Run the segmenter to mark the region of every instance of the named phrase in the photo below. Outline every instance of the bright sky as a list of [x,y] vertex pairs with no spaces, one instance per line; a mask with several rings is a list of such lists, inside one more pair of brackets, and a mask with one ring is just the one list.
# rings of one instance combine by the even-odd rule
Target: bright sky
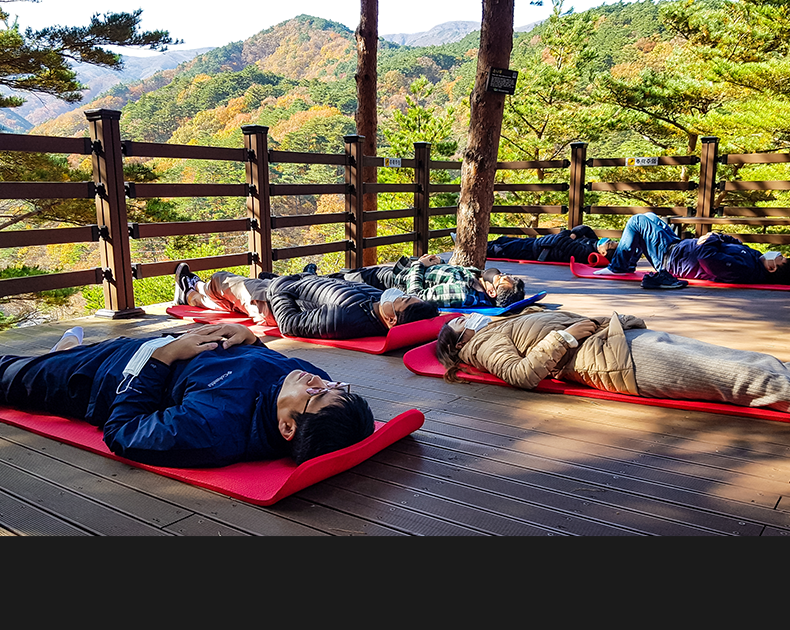
[[[306,14],[339,22],[354,30],[358,25],[360,13],[360,0],[286,0],[282,2],[259,0],[228,0],[220,4],[181,0],[42,0],[38,3],[0,0],[5,11],[19,18],[19,26],[37,29],[55,25],[68,26],[85,26],[94,13],[129,12],[142,8],[142,30],[168,30],[172,37],[185,40],[183,44],[171,50],[220,46],[247,38],[267,28],[301,14]],[[419,33],[448,21],[482,21],[482,0],[379,0],[379,34]],[[551,12],[551,0],[545,0],[542,7],[530,5],[529,0],[516,0],[514,26],[518,27],[546,18]],[[564,11],[573,7],[577,13],[615,0],[565,0]],[[127,49],[124,54],[141,54],[133,49]]]

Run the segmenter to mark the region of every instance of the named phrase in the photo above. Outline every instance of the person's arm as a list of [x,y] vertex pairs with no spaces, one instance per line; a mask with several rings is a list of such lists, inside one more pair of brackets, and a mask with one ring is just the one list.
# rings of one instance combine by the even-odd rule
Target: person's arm
[[485,369],[511,385],[523,389],[533,389],[554,370],[557,364],[571,348],[577,347],[580,340],[593,333],[598,326],[592,320],[583,320],[562,331],[552,331],[536,344],[523,356],[515,346],[510,336],[504,334],[492,335],[482,357]]
[[582,224],[571,229],[570,231],[573,236],[573,238],[578,239],[585,238],[592,239],[596,239],[596,241],[598,237],[592,228],[586,225]]

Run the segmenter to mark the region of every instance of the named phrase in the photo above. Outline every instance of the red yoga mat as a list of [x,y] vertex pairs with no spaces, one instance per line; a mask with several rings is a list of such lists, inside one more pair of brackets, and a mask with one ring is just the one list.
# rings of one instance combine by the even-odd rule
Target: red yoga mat
[[252,319],[244,315],[180,305],[168,307],[166,312],[175,317],[193,320],[197,323],[211,324],[218,323],[239,323],[249,326],[256,335],[278,337],[325,346],[376,354],[382,354],[389,351],[420,344],[437,338],[439,331],[444,324],[457,316],[455,313],[446,313],[433,318],[399,325],[388,330],[387,336],[367,337],[339,340],[293,337],[283,335],[276,326],[255,326]]
[[[533,264],[556,265],[566,266],[571,263],[557,262],[552,262],[531,260],[527,260],[504,258],[487,258],[487,261],[499,261],[523,264]],[[610,260],[598,253],[594,252],[588,256],[588,265],[595,267],[603,267],[608,266]]]
[[[645,272],[640,270],[630,273],[618,275],[595,275],[596,268],[576,262],[572,257],[570,266],[572,273],[577,277],[591,279],[631,281],[641,282]],[[744,284],[722,283],[699,279],[686,279],[690,285],[710,287],[744,289],[771,290],[787,291],[790,290],[790,285],[754,284]]]
[[[741,416],[785,422],[790,422],[790,413],[764,408],[745,407],[724,403],[687,400],[659,399],[608,392],[578,384],[552,379],[543,379],[533,391],[548,393],[563,394],[638,404],[679,409],[702,411],[719,414]],[[442,378],[446,371],[435,355],[435,341],[406,352],[403,359],[405,366],[414,373],[420,375]],[[506,382],[490,373],[477,370],[471,366],[463,365],[470,373],[458,372],[457,377],[471,382],[498,385],[510,387]]]
[[33,414],[0,406],[0,421],[152,472],[254,504],[268,506],[302,489],[353,467],[390,445],[420,428],[424,421],[424,414],[416,409],[408,410],[385,423],[376,421],[374,433],[364,440],[347,448],[317,457],[298,466],[288,458],[276,460],[240,463],[218,468],[193,469],[152,466],[125,459],[112,454],[102,440],[102,432],[88,423],[59,417]]

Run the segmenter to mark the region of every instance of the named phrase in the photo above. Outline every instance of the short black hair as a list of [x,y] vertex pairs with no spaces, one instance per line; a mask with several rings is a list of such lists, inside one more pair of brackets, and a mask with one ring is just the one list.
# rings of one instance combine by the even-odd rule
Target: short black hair
[[422,300],[409,304],[401,311],[396,312],[396,325],[437,317],[439,313],[438,307],[435,303]]
[[524,283],[523,279],[515,279],[512,287],[505,285],[500,285],[496,292],[496,303],[498,307],[503,308],[523,299],[525,295]]
[[294,414],[296,429],[291,444],[291,457],[299,464],[318,456],[348,447],[361,441],[373,434],[375,425],[373,414],[366,400],[358,394],[345,392],[341,392],[334,401],[315,413]]
[[785,262],[780,265],[778,265],[775,271],[767,274],[768,281],[772,284],[780,284],[785,285],[790,284],[790,259],[785,258]]

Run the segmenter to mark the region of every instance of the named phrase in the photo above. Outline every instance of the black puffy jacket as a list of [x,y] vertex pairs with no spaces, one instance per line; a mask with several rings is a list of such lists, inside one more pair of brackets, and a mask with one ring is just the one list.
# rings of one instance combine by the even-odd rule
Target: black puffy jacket
[[274,279],[268,288],[267,300],[280,330],[285,336],[330,339],[344,339],[387,335],[388,329],[374,312],[373,304],[378,301],[383,291],[379,289],[360,283],[306,273],[300,273]]
[[517,237],[503,236],[487,244],[487,257],[526,260],[539,260],[549,262],[570,262],[570,257],[574,256],[577,262],[586,263],[590,253],[596,252],[598,238],[593,230],[588,226],[582,225],[569,230],[565,229],[558,233],[537,237]]

